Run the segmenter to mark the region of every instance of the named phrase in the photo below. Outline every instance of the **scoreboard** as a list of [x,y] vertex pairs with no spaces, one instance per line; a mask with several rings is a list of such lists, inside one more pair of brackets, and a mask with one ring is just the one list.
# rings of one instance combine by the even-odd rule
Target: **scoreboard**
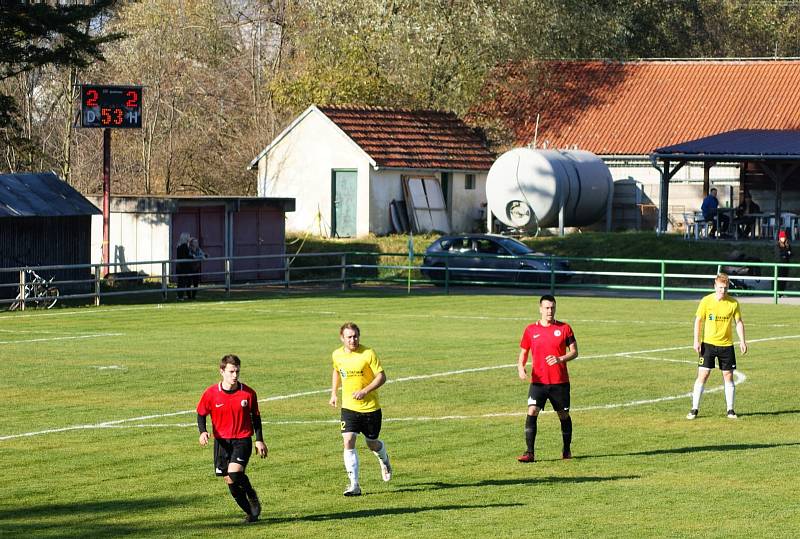
[[142,128],[142,86],[92,85],[81,85],[81,127],[94,128]]

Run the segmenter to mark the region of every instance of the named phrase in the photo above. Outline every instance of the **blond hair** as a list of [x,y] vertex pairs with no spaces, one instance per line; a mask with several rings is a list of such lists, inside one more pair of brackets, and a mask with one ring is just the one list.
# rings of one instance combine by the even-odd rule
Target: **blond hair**
[[716,276],[715,281],[715,283],[719,283],[727,285],[729,284],[729,278],[727,274],[725,273],[720,273]]

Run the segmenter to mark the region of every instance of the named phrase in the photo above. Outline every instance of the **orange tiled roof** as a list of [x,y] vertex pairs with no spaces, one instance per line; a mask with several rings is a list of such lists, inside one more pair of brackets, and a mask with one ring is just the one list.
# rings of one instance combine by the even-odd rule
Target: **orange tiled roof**
[[484,102],[472,111],[469,120],[485,125],[495,125],[510,133],[514,144],[521,147],[534,140],[537,112],[540,116],[536,147],[567,148],[576,147],[599,154],[635,155],[646,154],[657,148],[737,129],[800,129],[800,60],[688,60],[684,61],[637,61],[631,62],[565,61],[510,65],[497,70],[492,83],[486,87]]
[[317,107],[335,123],[382,167],[460,170],[488,170],[496,156],[490,151],[482,133],[468,126],[453,113],[434,111],[402,110],[373,107]]

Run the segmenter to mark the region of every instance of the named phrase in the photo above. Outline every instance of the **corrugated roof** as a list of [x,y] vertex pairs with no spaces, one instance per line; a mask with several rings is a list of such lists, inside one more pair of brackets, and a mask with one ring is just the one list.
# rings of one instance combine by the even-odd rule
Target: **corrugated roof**
[[533,141],[537,114],[540,115],[536,147],[567,148],[576,147],[599,154],[633,155],[648,154],[656,148],[738,129],[800,130],[800,60],[728,60],[652,61],[627,62],[568,61],[516,64],[499,68],[485,91],[484,101],[470,113],[470,121],[484,125],[494,125],[511,132],[515,145],[528,145]]
[[735,156],[760,157],[767,159],[800,160],[800,130],[735,130],[666,147],[658,148],[654,152],[658,157],[681,156],[695,156],[701,158],[707,155],[709,159],[716,159],[722,156],[731,157]]
[[53,172],[46,173],[24,173],[0,175],[0,217],[42,217],[92,215],[103,213],[76,190],[62,180]]
[[453,113],[424,110],[403,110],[372,107],[317,107],[374,160],[379,167],[457,170],[489,170],[496,156],[488,149],[485,138],[481,132],[468,126]]

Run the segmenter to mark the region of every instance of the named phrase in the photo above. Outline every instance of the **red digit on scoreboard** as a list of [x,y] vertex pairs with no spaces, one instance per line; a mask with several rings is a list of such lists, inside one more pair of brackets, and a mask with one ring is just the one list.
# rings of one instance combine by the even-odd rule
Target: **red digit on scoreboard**
[[114,125],[121,125],[123,122],[123,110],[120,108],[115,108],[114,110],[113,108],[114,115],[115,117],[113,121]]
[[134,90],[127,90],[126,94],[128,98],[125,105],[128,108],[138,108],[139,95],[138,91]]
[[98,106],[98,102],[99,94],[97,90],[93,89],[87,89],[86,92],[86,107],[94,107]]
[[101,108],[101,124],[104,125],[109,125],[111,122],[111,109],[109,108]]

